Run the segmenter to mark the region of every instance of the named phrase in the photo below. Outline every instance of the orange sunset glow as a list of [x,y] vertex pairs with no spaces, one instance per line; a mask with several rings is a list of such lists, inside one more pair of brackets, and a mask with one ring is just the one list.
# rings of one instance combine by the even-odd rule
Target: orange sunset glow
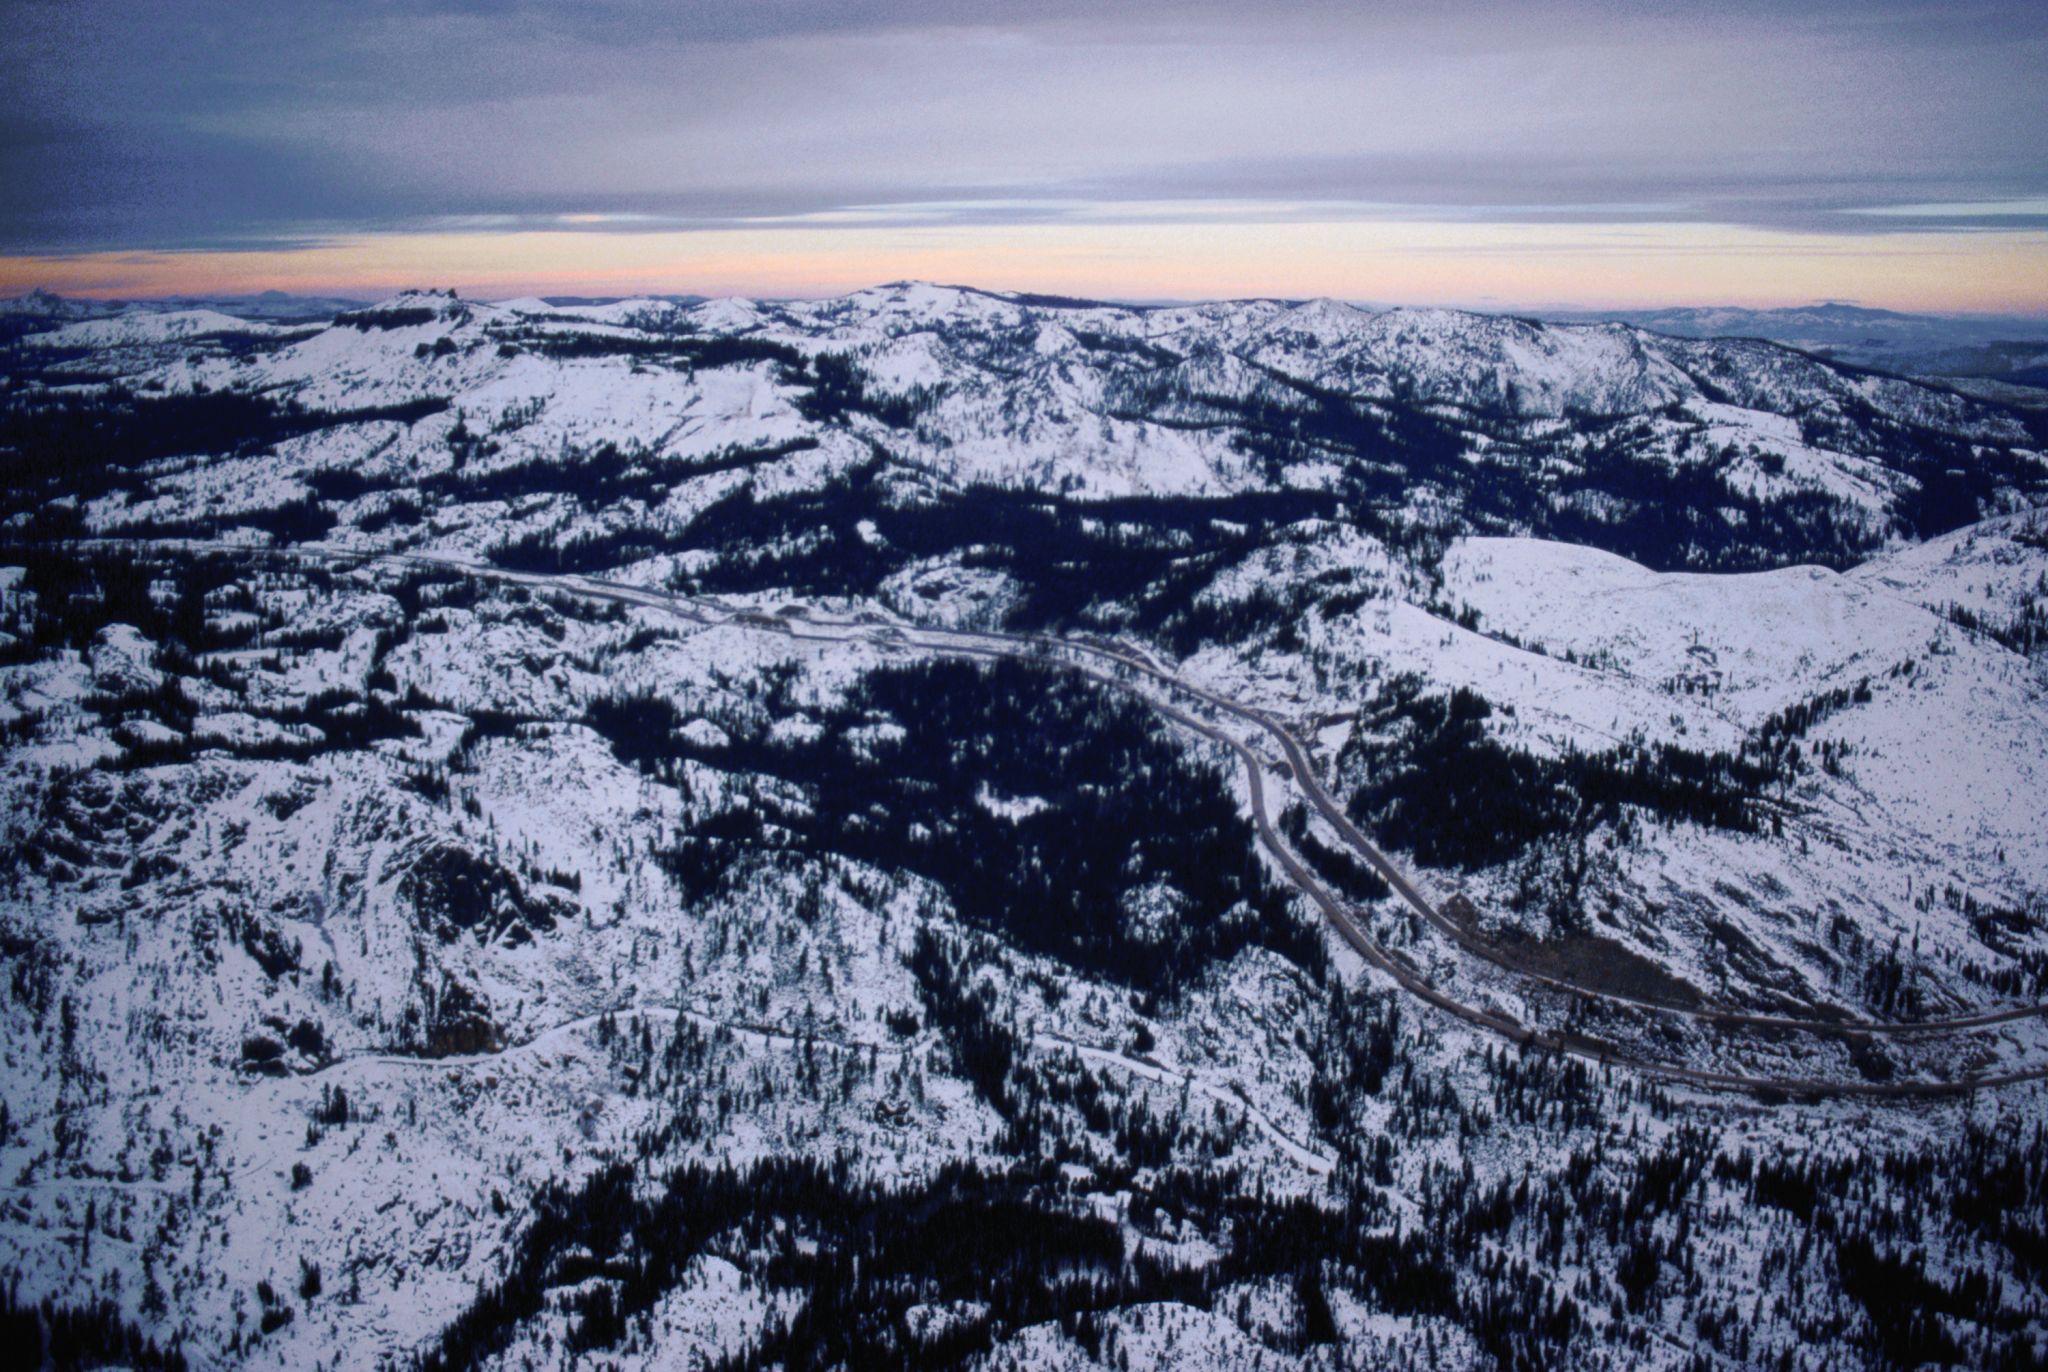
[[1768,308],[1823,296],[1906,310],[2048,313],[2048,234],[1984,235],[1927,233],[1870,239],[1682,225],[1562,226],[1338,222],[1047,226],[895,230],[789,229],[679,233],[540,232],[395,234],[266,251],[119,252],[0,259],[0,292],[40,287],[87,296],[203,295],[261,288],[369,297],[425,282],[484,297],[535,294],[624,295],[684,288],[708,294],[820,296],[910,276],[1127,299],[1227,296],[1338,297],[1397,303],[1539,308],[1567,301],[1622,308],[1695,298]]

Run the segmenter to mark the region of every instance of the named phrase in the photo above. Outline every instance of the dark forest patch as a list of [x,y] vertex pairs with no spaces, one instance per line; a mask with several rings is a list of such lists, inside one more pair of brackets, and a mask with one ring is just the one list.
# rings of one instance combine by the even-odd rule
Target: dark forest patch
[[[802,788],[808,804],[802,813],[769,804],[724,816],[715,828],[681,835],[665,860],[686,886],[709,890],[739,850],[785,846],[911,871],[944,887],[962,919],[1022,947],[1148,990],[1169,991],[1209,965],[1254,944],[1273,948],[1310,971],[1321,968],[1321,940],[1262,871],[1251,830],[1221,775],[1188,759],[1147,709],[1069,672],[1010,660],[990,665],[938,661],[871,671],[807,741],[740,731],[720,747],[691,744],[680,733],[685,720],[663,699],[644,697],[594,704],[587,719],[631,766],[658,772],[663,758],[688,756],[730,772],[772,775]],[[1150,921],[1133,921],[1128,902],[1147,887],[1168,892]],[[1007,818],[984,801],[987,795],[1048,801],[1034,812]],[[899,737],[856,732],[883,722],[901,727]]]

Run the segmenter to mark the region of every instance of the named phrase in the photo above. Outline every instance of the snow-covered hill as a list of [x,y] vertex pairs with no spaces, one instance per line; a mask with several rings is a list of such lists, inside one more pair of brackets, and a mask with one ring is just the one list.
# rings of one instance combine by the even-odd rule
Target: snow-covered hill
[[1767,339],[1835,360],[1903,374],[1953,379],[1979,378],[2004,380],[2037,404],[2043,400],[2043,356],[2048,353],[2048,321],[2027,317],[1919,315],[1833,303],[1768,310],[1708,307],[1621,312],[1597,316],[1560,316],[1568,323],[1604,318],[1668,335],[1695,338],[1738,337]]
[[[2043,1085],[1892,1100],[2048,1068],[2048,1027],[2001,1011],[2048,999],[2047,436],[2026,413],[1770,345],[1432,311],[1257,300],[1139,310],[904,283],[827,301],[474,302],[422,291],[293,326],[219,313],[17,311],[0,359],[1,519],[0,1274],[15,1327],[69,1331],[52,1355],[263,1366],[1346,1366],[2023,1364],[2045,1340]],[[1279,744],[1300,739],[1329,811]]]
[[126,314],[109,318],[84,320],[31,336],[33,346],[66,349],[92,349],[137,348],[184,343],[211,337],[275,338],[292,332],[278,325],[246,320],[211,309],[200,309]]

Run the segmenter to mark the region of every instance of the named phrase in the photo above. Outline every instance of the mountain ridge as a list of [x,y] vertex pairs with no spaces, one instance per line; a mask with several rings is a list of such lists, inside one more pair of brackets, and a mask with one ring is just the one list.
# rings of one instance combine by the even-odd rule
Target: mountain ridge
[[396,1367],[925,1364],[1328,1368],[1333,1354],[1464,1367],[1955,1361],[2023,1363],[2038,1333],[2042,1087],[2048,982],[2048,464],[2024,412],[1766,345],[1314,301],[1059,308],[913,283],[829,301],[481,302],[411,291],[299,328],[180,312],[69,322],[0,344],[0,778],[1,1290],[11,1319],[205,1365],[381,1360]]

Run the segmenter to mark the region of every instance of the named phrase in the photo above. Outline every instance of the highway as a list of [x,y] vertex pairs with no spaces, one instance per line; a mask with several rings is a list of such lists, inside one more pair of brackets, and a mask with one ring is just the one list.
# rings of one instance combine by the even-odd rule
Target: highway
[[1944,1019],[1913,1021],[1790,1017],[1717,1006],[1689,1007],[1621,995],[1520,968],[1442,913],[1353,823],[1319,779],[1301,742],[1271,714],[1196,686],[1126,646],[1044,635],[940,628],[874,618],[828,619],[803,611],[771,614],[589,576],[528,573],[432,554],[259,547],[198,542],[75,540],[69,546],[137,548],[176,553],[214,552],[301,563],[410,566],[667,612],[700,627],[732,627],[818,642],[861,642],[885,651],[920,651],[935,655],[1022,659],[1060,665],[1139,700],[1172,724],[1229,749],[1244,766],[1257,837],[1289,880],[1314,904],[1335,933],[1365,961],[1408,993],[1453,1018],[1518,1045],[1705,1089],[1762,1093],[1785,1098],[1858,1097],[1904,1099],[1948,1096],[2048,1079],[2048,1063],[1941,1079],[1861,1080],[1746,1075],[1662,1060],[1577,1031],[1526,1024],[1498,1008],[1469,1004],[1435,984],[1405,957],[1381,944],[1354,918],[1347,904],[1303,863],[1277,831],[1266,798],[1268,763],[1242,738],[1157,693],[1177,698],[1257,730],[1277,745],[1293,785],[1342,840],[1380,875],[1410,908],[1459,948],[1517,978],[1578,999],[1641,1012],[1685,1017],[1720,1028],[1813,1033],[1838,1039],[1858,1035],[1916,1037],[1968,1032],[2048,1014],[2048,1004],[2018,1005]]

